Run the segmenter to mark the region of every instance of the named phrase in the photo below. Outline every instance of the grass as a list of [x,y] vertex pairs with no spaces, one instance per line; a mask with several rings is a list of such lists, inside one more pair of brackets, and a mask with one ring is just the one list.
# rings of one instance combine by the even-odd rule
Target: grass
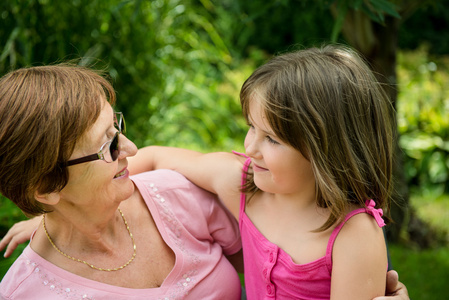
[[411,206],[414,207],[417,213],[418,217],[427,222],[434,228],[436,228],[442,232],[446,234],[446,240],[449,241],[449,195],[445,194],[437,194],[431,191],[425,191],[421,192],[415,192],[411,199]]
[[435,243],[435,247],[427,249],[419,249],[414,242],[409,240],[407,244],[397,244],[389,245],[390,254],[393,268],[398,271],[400,279],[407,287],[411,299],[431,300],[447,299],[447,295],[449,272],[449,195],[443,195],[430,191],[420,190],[422,191],[413,191],[410,200],[411,205],[415,210],[418,217],[429,225],[438,232],[438,235],[443,242]]
[[407,247],[403,245],[389,245],[390,254],[394,269],[398,271],[400,279],[407,287],[411,300],[440,300],[447,299],[448,282],[449,274],[449,247],[442,247],[435,249],[420,250]]

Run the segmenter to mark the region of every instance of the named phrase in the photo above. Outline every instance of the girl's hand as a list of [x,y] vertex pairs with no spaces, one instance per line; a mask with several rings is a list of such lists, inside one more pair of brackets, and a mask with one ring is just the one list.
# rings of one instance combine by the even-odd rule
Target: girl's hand
[[28,220],[19,222],[14,224],[0,242],[0,252],[7,246],[4,256],[5,258],[10,256],[19,244],[26,242],[29,240],[33,232],[39,225],[43,217],[39,216]]
[[382,297],[377,297],[372,300],[410,300],[406,286],[402,283],[398,281],[398,274],[396,271],[392,270],[387,273],[386,292],[386,296]]

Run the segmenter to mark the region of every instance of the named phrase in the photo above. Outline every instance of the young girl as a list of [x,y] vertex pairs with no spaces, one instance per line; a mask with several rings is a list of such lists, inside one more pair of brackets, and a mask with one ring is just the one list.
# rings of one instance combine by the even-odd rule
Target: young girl
[[388,209],[392,166],[392,143],[393,137],[388,100],[381,86],[363,60],[351,49],[327,45],[321,49],[314,48],[286,54],[276,57],[256,70],[244,83],[240,95],[241,103],[249,128],[245,141],[246,154],[232,153],[214,153],[204,154],[187,150],[154,146],[141,149],[128,168],[134,173],[152,169],[167,168],[180,172],[197,185],[219,195],[222,201],[239,221],[244,253],[245,285],[248,299],[370,299],[384,294],[387,268],[387,251],[381,227],[385,225],[382,219],[382,209]]

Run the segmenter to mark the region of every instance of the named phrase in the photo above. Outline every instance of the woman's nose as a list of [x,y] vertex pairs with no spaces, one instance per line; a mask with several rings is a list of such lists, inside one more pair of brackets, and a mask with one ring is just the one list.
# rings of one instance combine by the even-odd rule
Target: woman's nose
[[120,155],[119,159],[122,159],[127,157],[134,156],[137,152],[137,147],[132,141],[128,139],[125,135],[121,134],[120,137],[119,141]]

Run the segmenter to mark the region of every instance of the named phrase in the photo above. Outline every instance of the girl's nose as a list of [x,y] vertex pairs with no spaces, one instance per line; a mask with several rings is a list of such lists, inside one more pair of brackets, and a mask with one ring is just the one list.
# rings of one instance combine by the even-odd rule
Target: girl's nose
[[248,132],[247,136],[246,136],[244,144],[245,148],[245,151],[248,156],[252,157],[256,156],[258,152],[258,148],[257,141],[255,138],[254,134],[250,132]]

